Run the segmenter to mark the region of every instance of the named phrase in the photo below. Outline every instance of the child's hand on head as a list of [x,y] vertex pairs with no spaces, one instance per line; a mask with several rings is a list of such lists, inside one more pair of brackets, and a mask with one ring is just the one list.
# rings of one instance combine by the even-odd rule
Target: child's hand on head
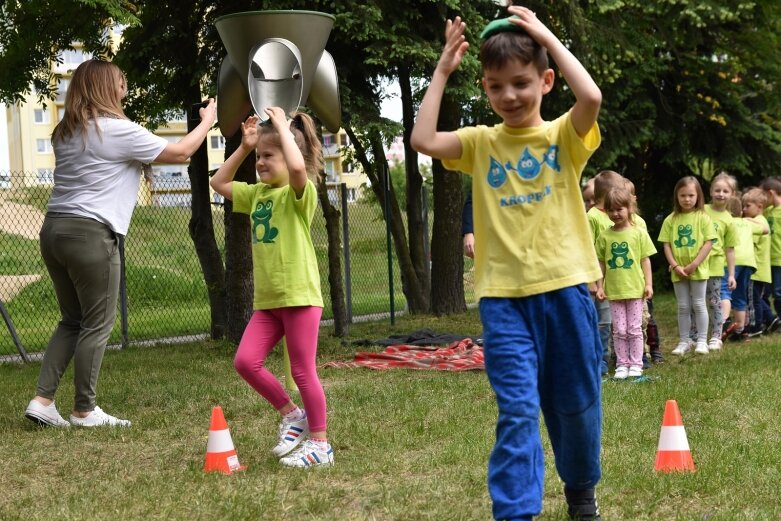
[[527,7],[510,5],[507,12],[518,17],[516,18],[509,18],[510,22],[522,28],[538,43],[545,48],[549,47],[548,43],[551,38],[556,39],[556,36],[536,17],[536,13]]
[[259,119],[257,115],[252,115],[243,123],[241,128],[242,132],[242,146],[253,149],[257,146],[258,136],[257,128]]
[[437,65],[438,69],[448,75],[455,71],[460,64],[469,46],[465,39],[464,33],[465,31],[465,24],[459,16],[452,20],[448,20],[446,25],[445,34],[445,45]]
[[279,132],[283,129],[288,129],[288,123],[287,116],[282,108],[278,107],[268,107],[263,110],[268,115],[271,122],[275,129]]

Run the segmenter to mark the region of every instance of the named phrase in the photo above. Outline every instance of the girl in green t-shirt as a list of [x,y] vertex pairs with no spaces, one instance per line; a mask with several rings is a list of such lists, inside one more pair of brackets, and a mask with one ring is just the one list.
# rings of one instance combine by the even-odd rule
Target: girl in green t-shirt
[[[209,183],[214,190],[233,202],[233,212],[250,214],[254,291],[253,310],[235,355],[234,366],[241,377],[281,414],[277,444],[271,450],[284,467],[329,466],[333,464],[333,450],[326,436],[327,413],[325,395],[317,373],[316,360],[319,326],[323,307],[317,263],[309,229],[318,203],[313,180],[322,167],[322,151],[314,122],[310,116],[297,112],[290,122],[281,107],[265,108],[268,123],[259,125],[259,116],[252,115],[243,123],[241,144],[219,169]],[[284,336],[286,340],[293,378],[298,387],[305,410],[298,407],[264,363],[268,355]],[[259,183],[251,184],[233,181],[237,169],[252,152]]]
[[653,297],[650,257],[656,250],[646,230],[633,223],[634,199],[631,193],[622,187],[610,190],[604,200],[604,208],[614,225],[603,231],[597,239],[595,246],[603,276],[596,284],[596,297],[600,300],[609,299],[616,361],[615,379],[642,376],[643,335],[643,305],[645,300]]
[[694,311],[697,334],[695,353],[707,354],[708,316],[705,300],[706,287],[709,274],[707,263],[704,262],[712,248],[712,242],[716,237],[711,219],[704,211],[704,197],[702,189],[697,179],[691,176],[686,176],[677,182],[674,189],[674,210],[664,221],[658,239],[663,244],[665,257],[669,264],[678,308],[679,344],[673,349],[672,354],[683,355],[690,349],[689,334],[691,327],[691,309]]

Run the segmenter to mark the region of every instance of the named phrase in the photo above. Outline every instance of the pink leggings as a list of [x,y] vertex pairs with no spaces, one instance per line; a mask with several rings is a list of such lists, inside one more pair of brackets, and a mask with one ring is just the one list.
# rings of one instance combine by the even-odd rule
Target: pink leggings
[[290,359],[292,376],[299,390],[308,418],[310,431],[325,431],[327,423],[325,395],[316,371],[316,356],[319,326],[322,311],[321,307],[303,306],[254,311],[244,332],[234,359],[234,367],[243,379],[248,383],[274,407],[278,410],[290,402],[290,398],[280,383],[264,365],[266,357],[284,335]]
[[617,359],[616,367],[642,367],[643,343],[642,320],[644,298],[609,301],[612,320],[614,347]]

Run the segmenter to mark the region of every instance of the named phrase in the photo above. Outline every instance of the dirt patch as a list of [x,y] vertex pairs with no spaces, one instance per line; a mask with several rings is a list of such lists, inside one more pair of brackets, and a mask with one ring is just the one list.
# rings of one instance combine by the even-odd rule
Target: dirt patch
[[0,275],[0,300],[7,302],[11,300],[27,286],[41,279],[41,275],[37,274],[32,274],[30,275]]
[[30,240],[37,240],[44,218],[44,214],[36,208],[31,206],[8,201],[0,201],[0,230],[7,233],[19,235]]

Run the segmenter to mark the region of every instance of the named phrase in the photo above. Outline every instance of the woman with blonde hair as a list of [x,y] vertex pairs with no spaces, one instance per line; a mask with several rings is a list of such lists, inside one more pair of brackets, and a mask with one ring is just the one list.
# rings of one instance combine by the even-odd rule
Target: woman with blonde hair
[[[54,129],[52,139],[55,157],[54,186],[40,235],[41,253],[53,283],[61,314],[61,318],[45,351],[35,396],[26,409],[25,416],[40,425],[60,427],[130,426],[130,422],[105,413],[96,403],[96,387],[104,352],[115,318],[120,276],[119,239],[126,234],[136,202],[143,163],[184,163],[197,151],[215,121],[216,107],[213,99],[200,111],[201,123],[177,143],[171,143],[129,120],[122,109],[122,100],[127,93],[126,79],[120,68],[111,63],[94,59],[83,62],[74,72],[66,95],[64,116]],[[72,359],[74,364],[75,402],[68,422],[61,417],[53,401],[61,378]]]

